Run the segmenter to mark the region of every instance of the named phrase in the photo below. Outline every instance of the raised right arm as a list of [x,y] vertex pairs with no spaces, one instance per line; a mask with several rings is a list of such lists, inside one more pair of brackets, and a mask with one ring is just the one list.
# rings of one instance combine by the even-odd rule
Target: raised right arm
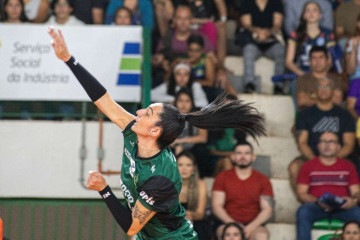
[[123,130],[131,121],[135,119],[135,116],[129,113],[113,100],[104,87],[76,60],[72,57],[68,50],[63,36],[60,30],[57,33],[53,28],[49,28],[49,33],[53,40],[52,45],[56,55],[58,58],[66,63],[74,74],[88,95],[97,107],[113,122]]

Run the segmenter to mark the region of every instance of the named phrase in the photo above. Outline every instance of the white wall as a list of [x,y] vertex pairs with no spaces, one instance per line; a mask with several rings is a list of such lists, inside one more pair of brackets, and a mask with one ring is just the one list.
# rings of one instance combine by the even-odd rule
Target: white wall
[[[81,128],[82,130],[81,122],[33,121],[0,121],[0,197],[12,197],[87,198],[100,198],[97,192],[88,190],[83,187],[80,182],[80,164]],[[123,141],[121,130],[113,124],[108,122],[104,124],[104,137],[103,144],[105,151],[105,157],[103,163],[103,170],[120,170],[121,162]],[[99,134],[99,124],[96,122],[87,122],[85,142],[87,149],[87,157],[85,161],[85,180],[89,170],[97,170],[97,153]],[[106,176],[108,183],[113,187],[119,188],[119,175],[113,175],[111,176]],[[118,197],[122,197],[121,191],[114,191]]]

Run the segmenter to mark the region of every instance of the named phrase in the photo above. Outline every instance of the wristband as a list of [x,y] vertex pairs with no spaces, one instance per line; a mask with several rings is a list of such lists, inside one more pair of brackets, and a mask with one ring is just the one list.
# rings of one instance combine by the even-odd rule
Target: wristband
[[227,20],[227,16],[221,16],[220,18],[221,22],[226,22]]

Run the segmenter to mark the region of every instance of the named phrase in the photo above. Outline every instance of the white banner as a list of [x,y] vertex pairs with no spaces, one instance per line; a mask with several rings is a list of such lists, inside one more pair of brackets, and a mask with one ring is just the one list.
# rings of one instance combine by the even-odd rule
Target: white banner
[[[67,66],[56,57],[50,44],[51,39],[47,32],[48,26],[42,25],[32,25],[0,25],[0,100],[43,100],[66,101],[89,101],[89,98]],[[142,27],[89,26],[69,26],[60,28],[66,40],[70,53],[91,73],[101,82],[116,101],[127,102],[139,102],[141,94],[142,32]]]

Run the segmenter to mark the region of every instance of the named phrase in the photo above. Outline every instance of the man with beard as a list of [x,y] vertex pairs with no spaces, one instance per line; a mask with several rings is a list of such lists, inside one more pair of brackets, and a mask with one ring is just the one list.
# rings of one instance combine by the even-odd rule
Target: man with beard
[[231,158],[234,168],[221,172],[216,178],[214,184],[212,194],[212,207],[214,215],[222,222],[217,228],[216,233],[219,240],[221,235],[224,225],[231,222],[236,222],[242,225],[247,239],[252,240],[268,240],[270,237],[269,231],[265,228],[264,224],[269,220],[272,215],[273,209],[273,193],[271,184],[268,178],[264,175],[254,170],[252,166],[256,158],[251,143],[243,142],[245,143],[238,143],[235,147]]
[[326,218],[329,219],[339,219],[345,221],[353,220],[360,221],[360,207],[358,206],[360,186],[358,176],[355,167],[351,162],[342,159],[338,157],[341,147],[337,134],[330,132],[323,132],[320,136],[317,146],[319,152],[318,156],[307,162],[302,166],[297,183],[297,197],[303,203],[298,210],[296,222],[297,230],[297,240],[311,240],[311,228],[313,223],[317,220]]

